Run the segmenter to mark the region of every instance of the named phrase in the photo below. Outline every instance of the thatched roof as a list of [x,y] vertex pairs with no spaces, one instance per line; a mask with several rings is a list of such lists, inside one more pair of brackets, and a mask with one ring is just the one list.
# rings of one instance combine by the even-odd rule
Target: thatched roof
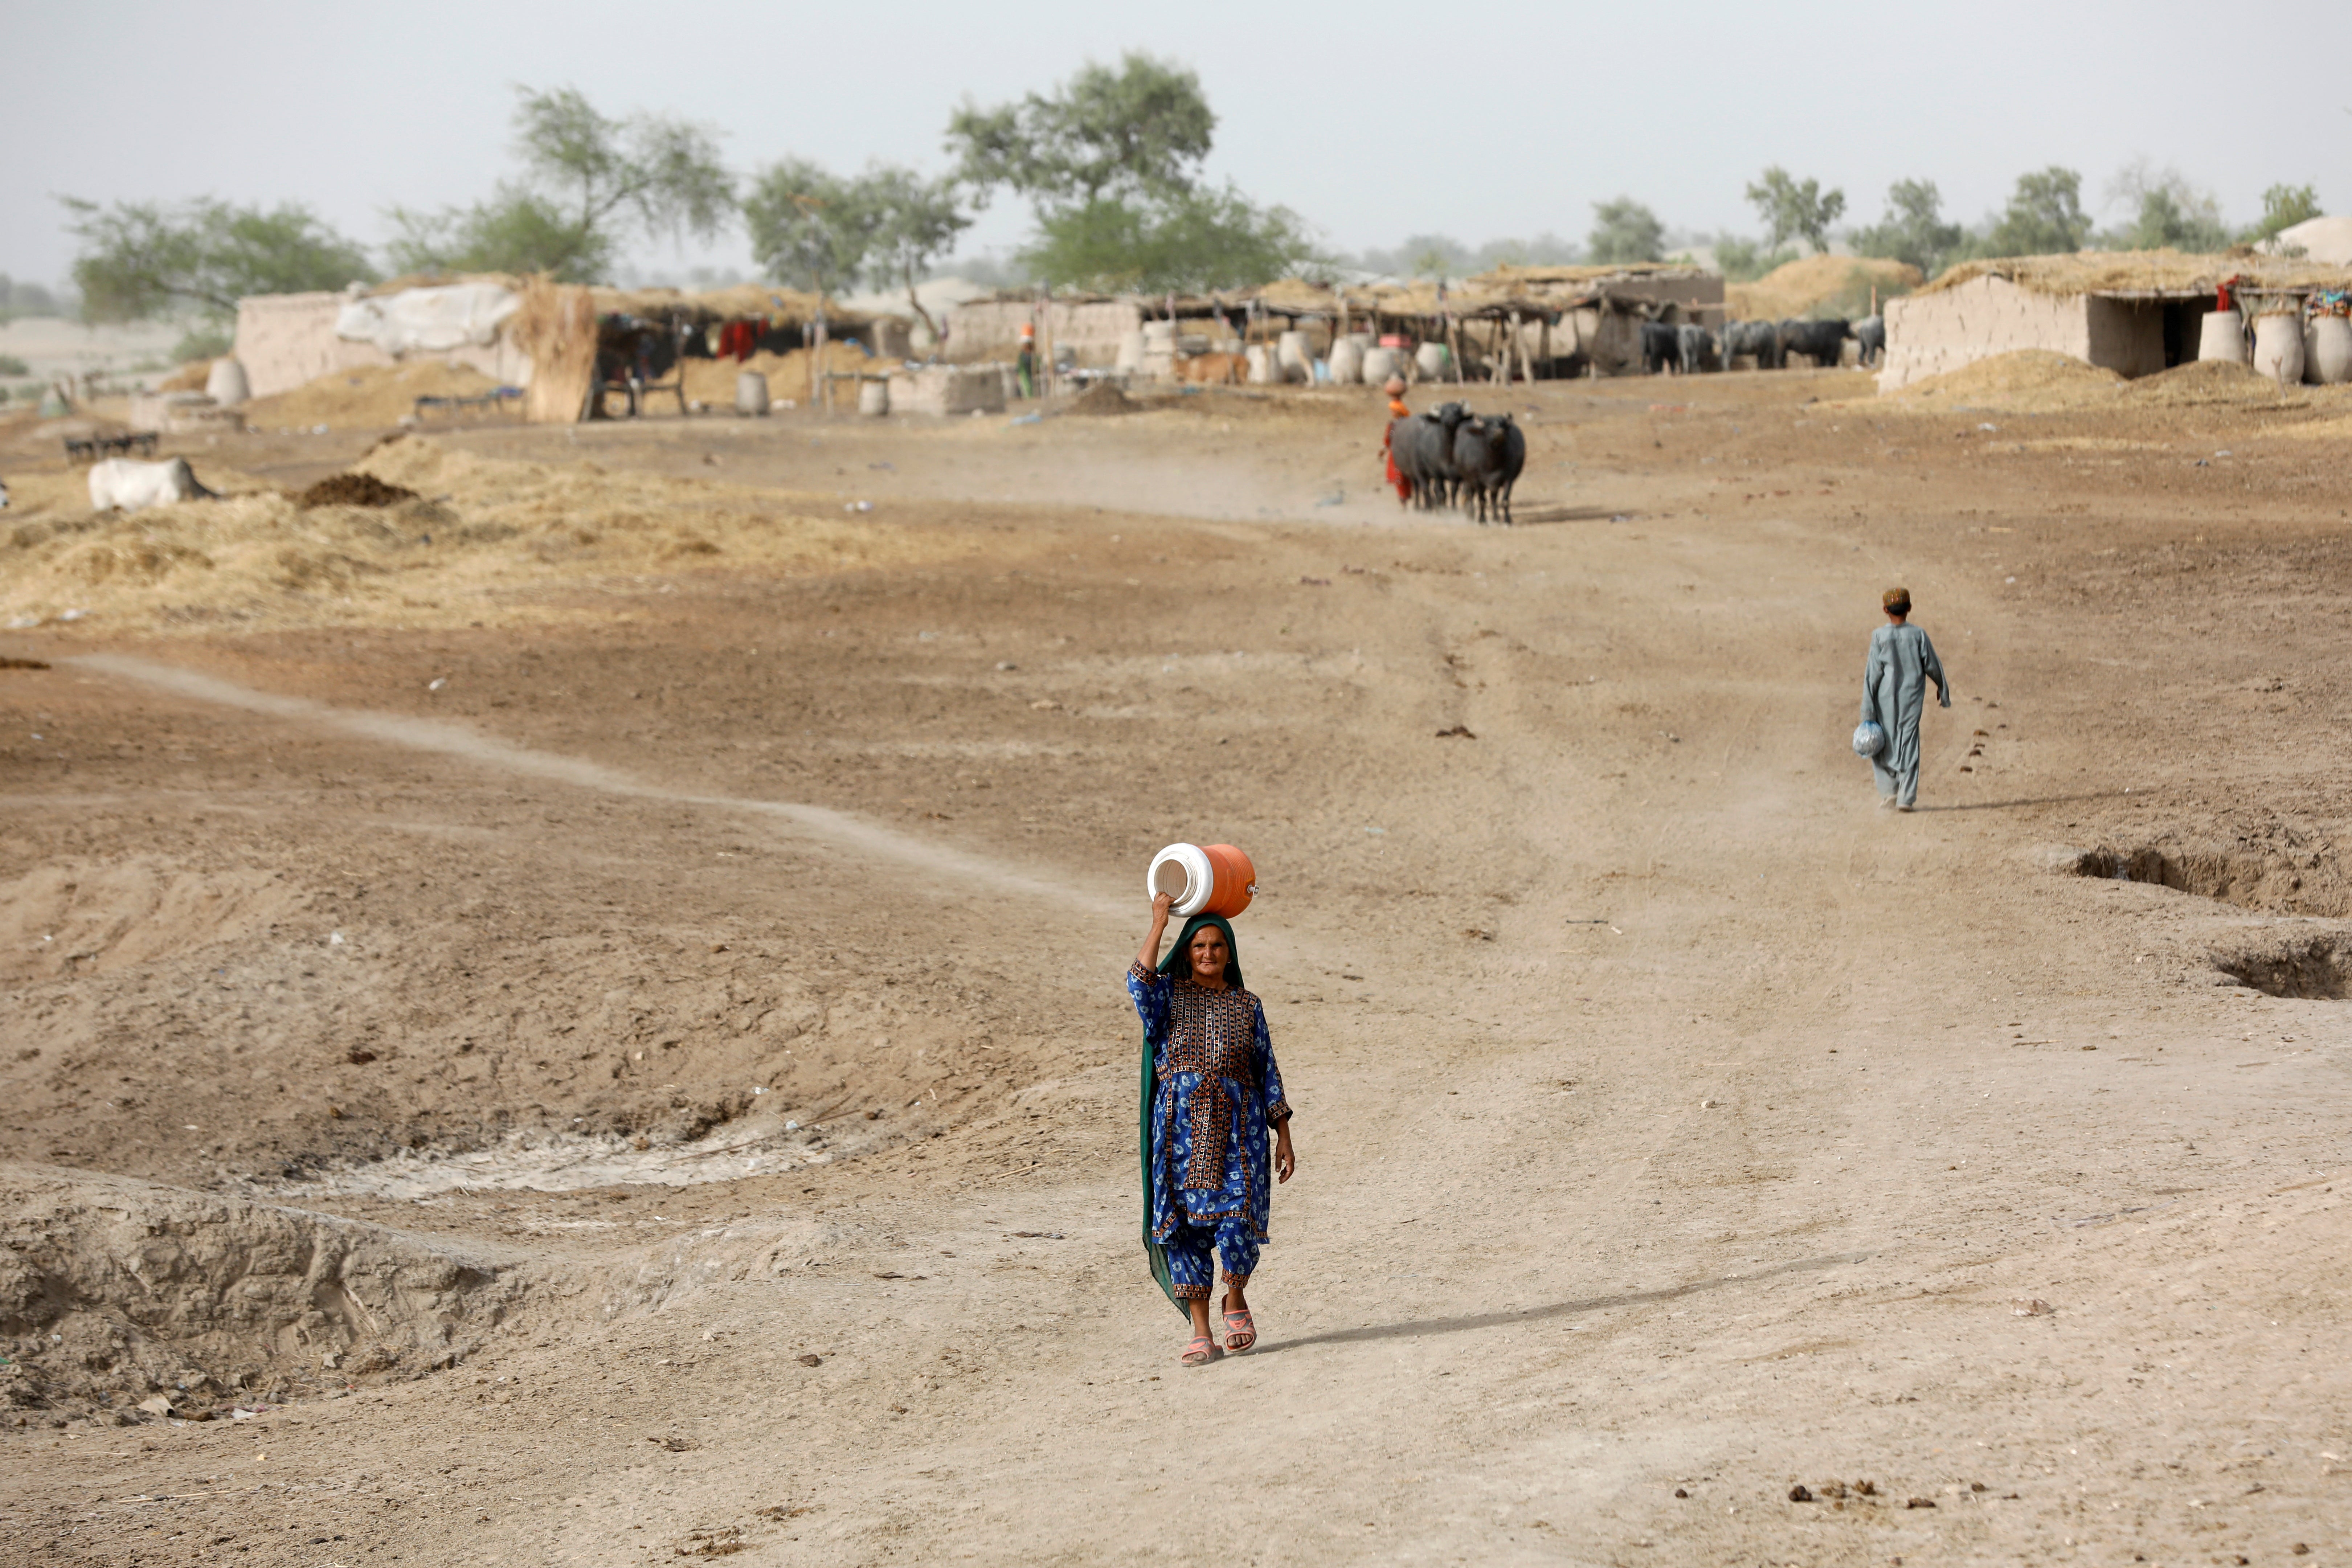
[[1696,279],[1715,276],[1706,269],[1683,263],[1629,262],[1589,265],[1503,265],[1465,280],[1467,288],[1496,295],[1594,293],[1610,282],[1642,279]]
[[2028,291],[2054,296],[2086,294],[2191,297],[2212,293],[2223,281],[2239,277],[2248,288],[2347,287],[2352,272],[2343,266],[2261,256],[2249,248],[2221,255],[2200,255],[2161,249],[2128,252],[2095,252],[1977,260],[1957,264],[1918,292],[1931,295],[1984,277],[1999,277]]
[[[625,289],[606,286],[592,286],[589,290],[596,312],[652,316],[682,315],[696,321],[761,317],[786,325],[803,324],[814,319],[819,302],[816,295],[776,285],[751,283],[703,291],[688,291],[667,288]],[[505,273],[468,273],[465,274],[409,274],[372,287],[363,292],[378,297],[416,289],[470,283],[495,283],[520,295],[530,279]],[[866,323],[874,319],[869,311],[845,311],[838,303],[826,306],[827,319],[837,323]]]

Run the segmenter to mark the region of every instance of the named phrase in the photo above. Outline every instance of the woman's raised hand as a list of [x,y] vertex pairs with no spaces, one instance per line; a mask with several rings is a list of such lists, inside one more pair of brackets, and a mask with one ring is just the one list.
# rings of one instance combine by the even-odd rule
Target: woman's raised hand
[[1157,967],[1159,960],[1159,948],[1169,919],[1173,900],[1170,894],[1163,891],[1156,894],[1152,900],[1152,918],[1150,929],[1138,952],[1138,963],[1148,970]]

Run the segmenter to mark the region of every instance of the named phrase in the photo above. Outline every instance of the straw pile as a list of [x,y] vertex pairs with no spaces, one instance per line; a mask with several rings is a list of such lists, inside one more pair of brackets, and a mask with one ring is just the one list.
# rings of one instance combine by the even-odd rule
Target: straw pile
[[1875,286],[1880,300],[1916,289],[1924,279],[1919,268],[1893,259],[1823,254],[1794,259],[1753,282],[1727,284],[1726,300],[1731,317],[1745,321],[1770,321],[1806,317],[1817,308],[1834,302],[1857,316],[1868,310],[1871,289]]
[[524,418],[530,423],[575,423],[581,416],[594,376],[596,344],[595,312],[588,289],[556,284],[543,276],[535,276],[521,287],[520,306],[505,325],[509,339],[530,357],[532,371],[524,399]]
[[2023,411],[2078,407],[2095,402],[2112,403],[2125,382],[2115,371],[2093,366],[2073,356],[2047,350],[2021,350],[1980,359],[1953,371],[1918,380],[1897,392],[1872,401],[1874,406],[1901,408],[1908,405],[1930,412],[1959,405]]
[[91,514],[79,473],[31,475],[15,485],[10,530],[0,535],[0,624],[49,620],[79,609],[104,630],[379,624],[443,626],[594,615],[590,595],[638,592],[651,575],[716,570],[739,574],[797,576],[935,559],[971,547],[949,532],[907,531],[840,515],[830,503],[711,482],[483,458],[412,436],[381,446],[353,470],[418,496],[383,508],[328,505],[308,509],[274,489],[123,514]]
[[2138,252],[2084,252],[2075,254],[1976,260],[1957,264],[1919,292],[1931,295],[1984,276],[1999,277],[2032,292],[2060,296],[2095,292],[2140,292],[2210,293],[2227,279],[2241,276],[2249,286],[2342,288],[2352,282],[2352,270],[2341,266],[2260,256],[2250,250],[2221,255],[2200,255],[2162,249]]
[[436,360],[421,360],[334,372],[295,389],[247,403],[245,411],[247,425],[259,429],[309,429],[323,424],[332,429],[391,428],[414,413],[415,399],[422,396],[461,397],[481,395],[496,389],[497,382],[476,369]]
[[1961,407],[2025,413],[2050,413],[2100,409],[2147,409],[2201,407],[2280,408],[2303,406],[2311,400],[2309,389],[2290,389],[2283,395],[2273,382],[2245,365],[2225,362],[2190,362],[2156,374],[2127,381],[2111,370],[2095,367],[2071,356],[2043,350],[2024,350],[1986,358],[1944,374],[1926,378],[1868,404],[1872,408],[1928,412]]

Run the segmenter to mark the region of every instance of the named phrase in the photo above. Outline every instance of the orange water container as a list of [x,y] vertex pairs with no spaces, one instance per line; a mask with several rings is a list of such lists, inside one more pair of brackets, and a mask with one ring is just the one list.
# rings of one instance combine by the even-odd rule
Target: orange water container
[[1164,892],[1171,897],[1171,912],[1183,919],[1205,912],[1231,919],[1246,910],[1256,892],[1255,866],[1245,853],[1232,845],[1195,846],[1182,843],[1169,846],[1153,858],[1147,873],[1147,891],[1153,898]]

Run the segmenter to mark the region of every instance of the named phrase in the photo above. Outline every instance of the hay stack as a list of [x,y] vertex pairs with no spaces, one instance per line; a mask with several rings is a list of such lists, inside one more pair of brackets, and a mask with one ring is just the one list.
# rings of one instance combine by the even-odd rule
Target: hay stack
[[540,274],[522,284],[520,304],[506,327],[511,341],[530,357],[532,369],[524,399],[525,420],[535,423],[575,423],[582,417],[594,374],[597,341],[595,313],[589,289],[560,284]]

